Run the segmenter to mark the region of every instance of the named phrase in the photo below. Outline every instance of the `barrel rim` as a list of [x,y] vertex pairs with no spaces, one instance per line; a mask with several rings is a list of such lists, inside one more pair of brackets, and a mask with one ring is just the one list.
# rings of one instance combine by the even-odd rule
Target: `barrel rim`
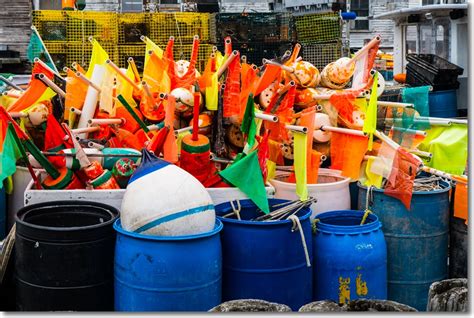
[[[33,204],[25,206],[15,213],[15,221],[16,223],[31,229],[53,232],[76,232],[96,229],[105,227],[111,225],[119,216],[119,211],[115,207],[99,202],[76,200],[67,200],[63,201],[50,201]],[[87,207],[87,206],[101,209],[111,216],[110,219],[102,223],[84,226],[68,227],[56,227],[39,225],[27,222],[20,218],[19,215],[24,215],[33,210],[40,208],[43,208],[54,205],[55,206],[59,205],[65,207],[78,206],[83,207]]]
[[[230,223],[242,225],[261,226],[270,226],[286,224],[291,224],[294,222],[290,220],[280,220],[268,222],[257,221],[243,220],[233,219],[227,218],[223,218],[217,213],[224,213],[230,212],[231,208],[229,209],[222,210],[218,212],[219,206],[223,206],[229,204],[230,201],[226,202],[223,202],[215,206],[216,217],[224,223]],[[239,200],[241,207],[258,207],[249,199],[245,199],[243,200]],[[302,209],[302,211],[307,210],[309,211],[299,218],[301,222],[311,217],[312,211],[310,207]],[[279,201],[276,203],[287,201],[287,202],[292,200],[282,199],[273,198],[268,200],[274,200]]]
[[223,228],[223,222],[216,217],[215,222],[214,228],[210,231],[198,234],[177,236],[158,236],[143,234],[127,231],[121,226],[121,219],[119,218],[114,221],[113,227],[117,232],[123,235],[135,238],[136,239],[140,239],[156,241],[181,241],[199,239],[213,236],[219,233]]
[[361,225],[347,225],[349,226],[336,225],[324,223],[324,218],[331,218],[337,216],[343,217],[344,216],[353,215],[362,218],[365,212],[360,210],[335,210],[333,211],[329,211],[318,214],[316,219],[320,220],[316,224],[316,230],[320,232],[326,233],[349,234],[358,234],[370,232],[380,229],[382,225],[379,219],[376,215],[372,213],[368,214],[367,219],[372,219],[372,222]]
[[[334,169],[320,168],[318,174],[319,175],[323,176],[336,177],[343,179],[335,182],[319,183],[312,183],[314,184],[308,183],[307,185],[312,187],[315,188],[322,188],[328,185],[337,186],[341,186],[350,183],[351,179],[347,177],[342,176],[341,172],[343,171]],[[269,180],[270,183],[274,182],[278,184],[287,185],[287,184],[291,185],[295,185],[295,183],[287,182],[279,180],[273,178]],[[283,172],[276,172],[275,176],[279,175],[290,174],[290,172],[285,172],[281,171]],[[334,171],[334,173],[331,172]]]
[[[414,190],[413,195],[426,195],[437,194],[447,192],[452,188],[450,184],[447,182],[441,180],[440,182],[441,184],[446,186],[445,188],[436,190],[428,191],[415,191]],[[384,189],[380,189],[375,187],[373,187],[372,190],[373,191],[381,193],[384,193]],[[367,186],[363,185],[362,185],[360,181],[357,182],[358,187],[362,189],[367,190]]]

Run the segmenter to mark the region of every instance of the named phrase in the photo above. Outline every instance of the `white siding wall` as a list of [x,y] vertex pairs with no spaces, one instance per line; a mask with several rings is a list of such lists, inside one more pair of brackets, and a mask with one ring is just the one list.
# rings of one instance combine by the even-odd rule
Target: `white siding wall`
[[[382,42],[379,48],[389,51],[389,52],[393,50],[394,36],[394,22],[391,20],[369,20],[369,31],[365,32],[350,30],[350,44],[351,48],[359,48],[363,46],[364,39],[369,38],[373,38],[376,34],[380,34],[382,38]],[[421,6],[421,0],[402,0],[398,1],[378,0],[370,0],[369,16],[372,16],[384,13],[386,12],[403,8]]]
[[18,0],[14,1],[8,0],[0,0],[0,7],[2,8],[0,11],[0,45],[7,45],[10,50],[16,51],[20,52],[20,56],[22,59],[26,59],[26,52],[30,37],[31,31],[30,27],[31,25],[31,10],[32,8],[30,0]]
[[118,12],[120,9],[120,0],[86,0],[86,5],[85,10],[94,11],[103,11]]

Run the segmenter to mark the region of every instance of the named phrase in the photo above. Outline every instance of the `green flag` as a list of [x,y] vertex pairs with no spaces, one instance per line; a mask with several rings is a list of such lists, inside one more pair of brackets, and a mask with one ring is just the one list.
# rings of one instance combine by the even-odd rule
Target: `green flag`
[[13,134],[13,126],[9,125],[7,132],[4,139],[2,148],[0,152],[0,188],[4,187],[3,186],[3,181],[7,178],[15,173],[16,169],[16,162],[21,156],[20,152],[16,144]]
[[448,173],[460,175],[464,172],[466,165],[468,154],[468,126],[460,124],[453,124],[447,127],[441,126],[434,126],[430,129],[426,131],[428,135],[418,147],[419,150],[426,151],[432,153],[432,158],[425,164],[428,166]]
[[50,68],[55,71],[58,72],[56,67],[49,53],[35,30],[32,30],[29,44],[27,50],[27,54],[28,60],[33,64],[36,57],[43,61]]
[[247,135],[247,142],[250,148],[254,145],[255,141],[255,137],[257,128],[255,121],[255,108],[253,98],[253,94],[251,93],[248,98],[245,112],[243,118],[241,126],[241,131],[245,134]]
[[270,212],[265,186],[257,155],[257,151],[254,151],[245,156],[237,162],[234,163],[219,173],[221,177],[231,184],[237,187],[243,192],[266,214]]

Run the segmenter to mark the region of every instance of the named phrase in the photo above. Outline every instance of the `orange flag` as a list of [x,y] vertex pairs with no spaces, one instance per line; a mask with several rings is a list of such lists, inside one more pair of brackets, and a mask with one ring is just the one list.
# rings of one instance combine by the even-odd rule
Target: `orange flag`
[[147,84],[150,88],[151,92],[156,93],[164,92],[169,94],[171,85],[169,75],[168,77],[167,71],[168,65],[164,58],[159,58],[154,52],[150,57],[146,67],[143,72],[143,80],[147,82]]
[[469,185],[458,182],[456,185],[455,189],[454,206],[454,216],[465,220],[465,224],[467,225],[468,221],[468,186]]
[[7,110],[9,112],[19,112],[31,106],[41,97],[48,87],[40,80],[33,77],[31,80],[29,85],[27,89]]
[[392,168],[391,175],[394,175],[395,182],[387,184],[384,191],[384,194],[398,199],[403,203],[407,210],[410,210],[411,204],[411,197],[412,199],[414,181],[419,163],[416,159],[402,148],[399,147],[395,155],[394,163]]
[[343,176],[351,178],[353,180],[357,180],[359,176],[360,167],[365,154],[368,148],[368,137],[357,136],[341,133],[332,132],[331,135],[330,147],[331,163],[331,169],[341,170]]
[[88,90],[88,85],[82,82],[75,74],[72,70],[68,69],[67,73],[66,82],[66,90],[65,105],[64,120],[68,120],[70,111],[71,108],[75,108],[81,110]]
[[168,95],[167,103],[166,101],[165,105],[165,109],[166,113],[165,118],[165,125],[170,127],[170,131],[168,133],[163,147],[164,159],[165,160],[171,163],[176,163],[178,160],[178,147],[174,132],[174,128],[173,123],[174,125],[175,103],[176,103],[175,99],[172,95]]
[[265,64],[265,69],[262,75],[259,79],[255,84],[253,93],[255,97],[259,94],[266,88],[270,85],[279,77],[281,73],[281,68],[278,66],[269,64]]
[[225,87],[223,97],[223,116],[226,118],[234,116],[239,116],[241,111],[240,96],[240,73],[241,69],[240,60],[240,52],[237,55],[228,67],[226,76]]

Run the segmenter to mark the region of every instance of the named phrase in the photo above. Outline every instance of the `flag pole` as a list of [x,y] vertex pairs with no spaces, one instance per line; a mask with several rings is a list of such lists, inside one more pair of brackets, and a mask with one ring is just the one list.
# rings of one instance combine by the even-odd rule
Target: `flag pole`
[[39,33],[34,25],[32,25],[31,28],[34,33],[35,31],[35,33],[40,41],[40,42],[44,48],[45,52],[51,63],[53,67],[56,74],[60,77],[61,77],[57,68],[50,54],[41,37]]

